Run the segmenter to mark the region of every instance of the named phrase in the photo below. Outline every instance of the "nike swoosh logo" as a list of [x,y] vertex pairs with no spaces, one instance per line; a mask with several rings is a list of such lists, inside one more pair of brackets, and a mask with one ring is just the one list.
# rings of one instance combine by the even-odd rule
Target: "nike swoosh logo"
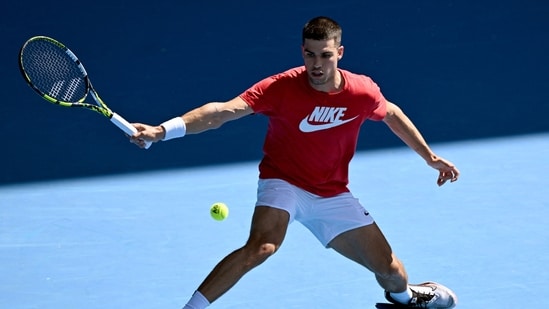
[[357,118],[358,116],[345,120],[336,120],[332,122],[321,124],[312,124],[308,122],[309,115],[300,122],[299,127],[300,130],[305,133],[313,132],[317,131],[324,130],[339,126],[349,122]]

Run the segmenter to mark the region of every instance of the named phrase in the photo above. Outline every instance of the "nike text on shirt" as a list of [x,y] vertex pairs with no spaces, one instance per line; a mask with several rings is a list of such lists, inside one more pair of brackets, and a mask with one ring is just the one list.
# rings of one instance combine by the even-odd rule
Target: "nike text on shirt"
[[359,116],[344,120],[341,119],[345,116],[346,107],[329,107],[317,106],[310,115],[308,115],[300,122],[299,129],[303,132],[307,133],[332,128],[344,124],[353,120]]

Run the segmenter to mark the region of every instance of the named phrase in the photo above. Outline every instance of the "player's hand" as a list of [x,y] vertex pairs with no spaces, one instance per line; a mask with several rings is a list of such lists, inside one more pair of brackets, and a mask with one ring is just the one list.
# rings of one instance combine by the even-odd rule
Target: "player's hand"
[[130,136],[130,142],[136,145],[141,148],[145,148],[145,141],[152,142],[156,142],[162,140],[165,134],[164,129],[160,126],[152,126],[140,123],[131,123],[136,128],[138,132]]
[[441,186],[449,180],[452,182],[454,182],[458,180],[460,173],[453,163],[438,156],[434,156],[428,164],[435,169],[439,170],[439,175],[437,181],[437,186]]

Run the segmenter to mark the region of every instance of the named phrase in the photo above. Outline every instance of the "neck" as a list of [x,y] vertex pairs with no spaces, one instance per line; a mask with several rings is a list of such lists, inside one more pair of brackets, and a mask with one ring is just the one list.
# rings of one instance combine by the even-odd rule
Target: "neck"
[[310,81],[309,83],[315,90],[323,92],[330,93],[338,92],[342,90],[345,82],[340,71],[336,69],[336,71],[333,78],[329,79],[326,83],[322,84],[314,84]]

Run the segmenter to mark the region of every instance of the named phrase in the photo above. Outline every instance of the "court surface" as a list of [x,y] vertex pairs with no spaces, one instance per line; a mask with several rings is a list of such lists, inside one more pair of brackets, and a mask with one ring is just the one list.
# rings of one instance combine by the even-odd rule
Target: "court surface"
[[[181,308],[205,276],[220,259],[245,241],[255,198],[257,161],[226,165],[118,176],[16,185],[0,187],[0,308],[13,309],[53,308],[96,309]],[[460,181],[438,188],[435,183],[437,175],[407,148],[358,152],[351,166],[351,189],[373,215],[407,268],[412,282],[436,280],[454,289],[460,299],[459,308],[549,308],[549,300],[545,292],[549,286],[549,197],[549,134],[532,135],[431,145],[436,152],[454,162],[462,172]],[[303,226],[296,222],[291,225],[285,242],[277,254],[242,279],[229,293],[213,304],[211,308],[373,308],[375,303],[383,300],[383,294],[368,271],[322,247]],[[230,206],[230,217],[221,223],[209,218],[209,206],[215,201],[223,201]]]

